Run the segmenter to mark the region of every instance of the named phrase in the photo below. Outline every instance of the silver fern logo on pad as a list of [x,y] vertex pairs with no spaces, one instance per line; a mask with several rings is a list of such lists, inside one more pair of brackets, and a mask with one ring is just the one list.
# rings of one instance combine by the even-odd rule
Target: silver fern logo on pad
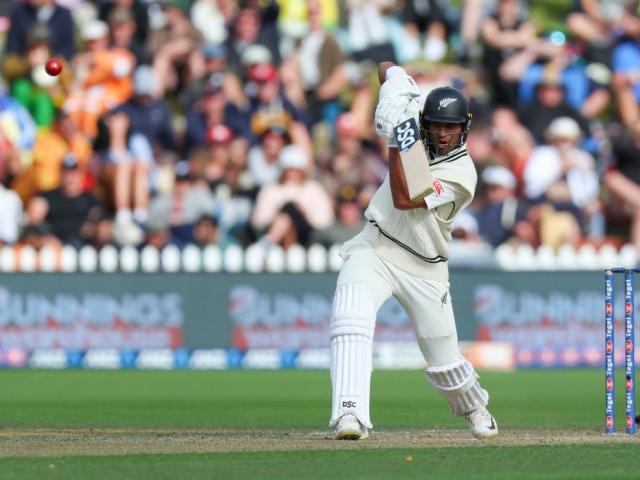
[[440,108],[445,108],[452,103],[457,101],[459,99],[455,98],[447,97],[449,98],[444,98],[439,101],[439,105],[438,110],[442,109]]

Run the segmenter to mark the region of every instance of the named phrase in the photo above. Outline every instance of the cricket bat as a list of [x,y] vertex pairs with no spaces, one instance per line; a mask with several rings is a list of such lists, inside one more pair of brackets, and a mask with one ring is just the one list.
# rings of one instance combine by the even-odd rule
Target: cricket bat
[[432,174],[430,168],[429,155],[421,139],[418,126],[414,118],[409,118],[394,128],[394,134],[397,144],[402,165],[405,175],[407,183],[408,191],[411,201],[417,201],[424,198],[434,191]]

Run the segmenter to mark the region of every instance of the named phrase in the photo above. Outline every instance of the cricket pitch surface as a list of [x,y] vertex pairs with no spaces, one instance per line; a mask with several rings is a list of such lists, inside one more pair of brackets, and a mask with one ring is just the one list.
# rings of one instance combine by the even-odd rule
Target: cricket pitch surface
[[485,441],[475,440],[468,431],[460,429],[372,431],[368,440],[360,441],[334,441],[331,431],[291,430],[203,429],[95,429],[89,428],[53,430],[49,429],[0,429],[0,457],[71,455],[98,455],[239,452],[353,449],[452,447],[509,446],[610,444],[629,443],[640,444],[640,435],[629,435],[622,433],[612,435],[585,429],[524,429],[502,430],[496,439]]

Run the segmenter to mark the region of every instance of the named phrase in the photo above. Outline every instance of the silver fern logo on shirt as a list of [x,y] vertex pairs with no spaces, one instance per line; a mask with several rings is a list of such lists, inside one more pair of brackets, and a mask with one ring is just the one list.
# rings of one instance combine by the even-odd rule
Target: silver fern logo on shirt
[[452,103],[457,101],[459,99],[455,98],[447,97],[449,98],[444,98],[439,101],[439,103],[438,112],[441,108],[445,108]]

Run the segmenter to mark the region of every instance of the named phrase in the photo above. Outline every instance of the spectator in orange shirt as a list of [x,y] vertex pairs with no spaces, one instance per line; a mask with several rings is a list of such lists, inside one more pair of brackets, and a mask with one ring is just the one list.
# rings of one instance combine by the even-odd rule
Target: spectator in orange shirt
[[71,89],[71,93],[64,106],[74,120],[89,137],[94,138],[97,133],[97,120],[101,115],[126,101],[132,95],[132,81],[131,77],[135,64],[135,57],[126,49],[109,47],[109,28],[107,24],[97,19],[86,24],[82,31],[82,37],[85,42],[86,51],[76,56],[72,62],[76,73],[76,85]]
[[33,150],[32,165],[12,181],[12,188],[16,190],[25,204],[36,192],[51,190],[60,187],[61,171],[63,160],[67,154],[73,153],[78,162],[82,178],[83,189],[90,179],[86,178],[89,165],[89,158],[92,153],[92,146],[85,136],[81,133],[65,112],[59,111],[51,128],[40,130],[37,135]]

